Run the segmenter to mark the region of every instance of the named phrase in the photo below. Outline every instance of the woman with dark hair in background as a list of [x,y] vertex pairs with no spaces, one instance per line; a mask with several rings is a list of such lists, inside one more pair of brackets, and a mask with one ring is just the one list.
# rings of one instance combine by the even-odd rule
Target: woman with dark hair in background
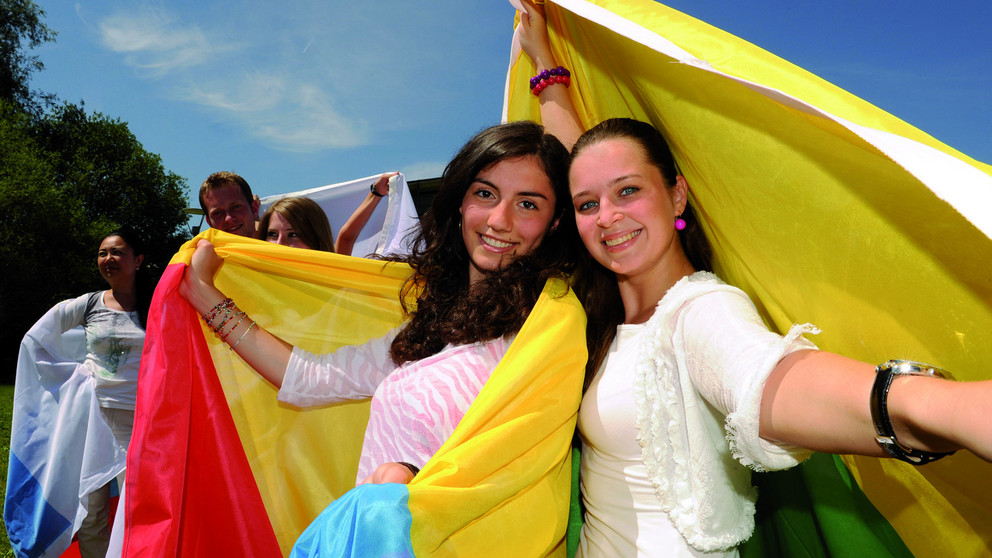
[[[151,279],[144,267],[144,244],[131,232],[119,230],[110,233],[102,239],[97,252],[97,267],[110,288],[86,294],[60,304],[60,326],[62,333],[81,325],[85,331],[86,355],[83,364],[91,376],[102,415],[120,446],[126,450],[130,441],[133,424],[139,366],[145,337],[145,327],[153,290]],[[83,557],[105,556],[110,535],[109,514],[110,484],[90,493],[87,506],[88,512],[78,531],[79,550]]]

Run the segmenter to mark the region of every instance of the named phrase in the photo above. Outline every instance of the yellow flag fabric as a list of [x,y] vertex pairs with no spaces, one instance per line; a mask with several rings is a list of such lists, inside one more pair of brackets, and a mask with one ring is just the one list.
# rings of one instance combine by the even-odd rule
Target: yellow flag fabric
[[[585,317],[580,304],[563,281],[550,281],[515,340],[450,438],[409,485],[410,537],[416,556],[524,556],[563,555],[570,486],[570,445],[580,398],[585,357]],[[398,297],[402,283],[412,271],[405,265],[285,247],[209,230],[184,246],[173,260],[167,286],[160,286],[153,308],[169,308],[167,301],[176,299],[175,286],[200,237],[210,239],[225,262],[214,282],[253,319],[284,340],[311,351],[326,352],[383,334],[403,320]],[[302,531],[331,502],[353,487],[368,413],[367,401],[300,410],[277,402],[276,391],[201,323],[196,334],[203,336],[267,516],[283,554],[287,554]],[[144,472],[177,457],[141,449],[135,454],[146,460],[134,468]],[[140,507],[143,476],[128,484],[129,514],[132,500]],[[180,541],[176,546],[190,552],[213,547],[199,541]],[[187,509],[168,509],[173,525],[181,524]],[[166,390],[171,371],[144,377],[159,378]],[[140,422],[148,432],[156,428],[155,416]],[[229,536],[205,530],[196,537]],[[149,332],[155,339],[152,351],[160,351],[157,332]],[[156,436],[141,432],[139,440],[152,440]],[[208,427],[194,419],[190,428]],[[161,536],[170,541],[182,534]],[[147,521],[159,521],[160,511]]]
[[[403,320],[398,296],[401,283],[411,273],[407,266],[287,247],[229,235],[211,229],[197,237],[210,239],[225,262],[215,280],[216,286],[235,301],[245,313],[275,335],[308,351],[325,352],[382,335]],[[323,508],[354,485],[368,411],[368,401],[364,401],[300,410],[277,401],[277,388],[268,383],[204,326],[203,332],[243,446],[280,547],[287,555],[298,535]],[[186,244],[173,259],[173,263],[189,263],[196,243],[196,239]]]
[[[958,381],[992,378],[992,272],[992,167],[962,154],[870,104],[749,43],[663,5],[647,0],[565,0],[544,3],[555,58],[573,73],[569,92],[587,128],[609,117],[632,117],[653,123],[665,135],[690,186],[691,198],[716,253],[716,273],[750,294],[769,325],[782,333],[793,323],[812,322],[824,330],[814,341],[822,348],[870,362],[904,358],[933,363],[951,371]],[[866,494],[916,556],[980,555],[992,548],[992,466],[964,451],[920,469],[898,461],[845,456],[844,460]],[[510,60],[504,118],[540,120],[538,105],[526,82],[536,72],[528,57],[521,55]]]
[[574,433],[586,358],[584,310],[562,281],[549,283],[524,326],[452,436],[410,484],[409,507],[414,520],[410,535],[417,555],[450,556],[563,556],[571,482],[570,444]]

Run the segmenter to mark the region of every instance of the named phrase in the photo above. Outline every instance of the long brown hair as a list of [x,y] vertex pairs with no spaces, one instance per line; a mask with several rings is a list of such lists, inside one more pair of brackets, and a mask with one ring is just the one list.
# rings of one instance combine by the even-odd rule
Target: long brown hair
[[311,249],[330,252],[334,252],[334,247],[331,229],[327,216],[323,209],[312,199],[300,196],[283,198],[273,203],[264,214],[260,220],[256,236],[259,240],[267,240],[268,226],[273,212],[278,213],[288,221],[299,238]]
[[[588,315],[587,344],[589,351],[586,373],[586,388],[603,361],[616,333],[616,327],[624,321],[624,310],[615,274],[599,264],[586,253],[579,262],[578,280],[576,290]],[[667,188],[674,187],[679,173],[669,145],[660,132],[648,123],[626,118],[612,118],[604,121],[584,133],[577,141],[572,150],[571,161],[587,148],[610,139],[626,139],[634,142],[643,148],[649,162],[658,168]],[[696,270],[712,270],[712,249],[688,201],[681,217],[686,223],[685,229],[679,231],[679,238],[687,257]]]
[[[580,246],[574,223],[567,183],[567,151],[557,138],[544,132],[543,127],[532,122],[521,121],[494,126],[483,130],[466,143],[446,167],[441,179],[441,185],[429,211],[421,218],[421,226],[409,256],[389,258],[410,264],[415,272],[403,287],[403,299],[412,292],[419,292],[415,310],[403,305],[410,319],[391,344],[391,358],[398,364],[428,357],[439,352],[448,344],[463,344],[493,339],[516,333],[524,322],[548,278],[556,275],[564,277],[573,263]],[[532,254],[519,257],[486,275],[476,288],[470,288],[469,275],[470,258],[461,235],[459,210],[465,193],[480,172],[503,160],[534,155],[539,160],[555,194],[555,214],[541,243]]]

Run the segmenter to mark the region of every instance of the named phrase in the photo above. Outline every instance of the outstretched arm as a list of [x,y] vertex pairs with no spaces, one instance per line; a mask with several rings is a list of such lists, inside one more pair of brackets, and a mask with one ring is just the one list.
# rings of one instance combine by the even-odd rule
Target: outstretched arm
[[215,314],[209,325],[218,329],[226,342],[255,370],[276,387],[281,387],[293,346],[273,335],[251,320],[249,316],[239,316],[237,306],[213,312],[227,297],[214,286],[214,277],[223,263],[223,259],[217,255],[212,244],[206,240],[199,240],[190,265],[186,270],[178,291],[202,317]]
[[[869,397],[875,377],[875,366],[822,351],[800,351],[783,358],[767,381],[762,396],[760,431],[762,438],[793,444],[817,451],[885,457],[886,453],[875,440],[876,433],[870,412]],[[898,375],[894,379],[886,401],[897,440],[913,450],[939,452],[968,449],[987,461],[992,461],[992,422],[988,419],[992,406],[992,381],[960,382],[920,376]]]
[[[540,92],[539,98],[542,123],[549,133],[557,137],[565,146],[570,151],[584,130],[566,87],[558,85],[546,88]],[[533,61],[538,72],[559,66],[552,55],[543,8],[539,7],[529,0],[521,0],[527,10],[521,13],[520,22],[520,40],[522,49]]]
[[370,191],[339,231],[334,246],[336,254],[351,255],[354,245],[361,231],[367,223],[382,197],[388,196],[389,190],[389,179],[399,172],[383,173],[372,186],[376,194]]

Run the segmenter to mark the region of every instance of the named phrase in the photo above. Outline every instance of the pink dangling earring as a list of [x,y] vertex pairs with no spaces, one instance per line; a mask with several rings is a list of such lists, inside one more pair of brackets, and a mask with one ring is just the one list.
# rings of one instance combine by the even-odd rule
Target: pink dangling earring
[[676,230],[681,231],[685,229],[687,225],[686,226],[686,221],[679,216],[678,216],[674,222],[674,226]]

